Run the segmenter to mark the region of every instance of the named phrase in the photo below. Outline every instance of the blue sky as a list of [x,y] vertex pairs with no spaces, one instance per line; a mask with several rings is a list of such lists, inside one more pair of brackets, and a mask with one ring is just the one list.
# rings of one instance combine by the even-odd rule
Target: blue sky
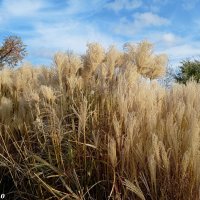
[[169,62],[176,66],[182,59],[199,56],[200,52],[200,0],[0,0],[0,43],[5,36],[14,35],[20,36],[26,45],[29,54],[26,58],[26,61],[36,64],[51,64],[53,55],[56,51],[63,51],[72,50],[78,53],[84,53],[87,42],[100,42],[105,48],[114,43],[118,48],[122,48],[123,44],[127,42],[139,43],[142,40],[146,39],[155,44],[155,51],[158,53],[166,53],[169,57]]

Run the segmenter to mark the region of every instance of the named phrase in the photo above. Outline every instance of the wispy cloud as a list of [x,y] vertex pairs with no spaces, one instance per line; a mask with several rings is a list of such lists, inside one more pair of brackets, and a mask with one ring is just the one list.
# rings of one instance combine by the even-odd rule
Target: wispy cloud
[[150,12],[147,12],[143,13],[136,13],[134,16],[135,20],[134,23],[140,25],[138,24],[142,24],[144,26],[159,26],[169,24],[169,20],[163,17],[159,16],[156,14]]
[[113,10],[117,12],[124,9],[129,10],[131,10],[141,7],[143,3],[142,2],[141,0],[115,0],[112,2],[108,3],[106,7]]
[[156,27],[163,26],[170,24],[170,22],[169,20],[151,12],[147,12],[143,13],[137,13],[132,16],[132,20],[130,22],[130,19],[124,18],[121,19],[119,24],[116,28],[116,33],[123,35],[132,35],[142,31],[147,28],[152,28]]
[[1,6],[1,13],[3,13],[7,15],[5,16],[12,17],[17,17],[22,16],[20,17],[29,16],[33,16],[37,14],[37,12],[45,6],[44,2],[40,0],[36,1],[32,0],[17,0],[19,1],[13,0],[3,0]]
[[95,0],[91,1],[85,0],[68,0],[67,2],[67,6],[65,11],[66,11],[67,14],[80,14],[93,12],[97,12],[101,10],[105,7],[106,7],[107,3],[107,0]]
[[[165,52],[169,57],[171,61],[172,64],[173,62],[175,66],[175,64],[178,66],[180,62],[181,61],[185,59],[198,58],[199,58],[200,54],[200,49],[194,44],[179,44],[181,45],[176,45],[172,47],[165,49]],[[199,43],[198,45],[200,45]]]
[[177,43],[180,42],[181,38],[172,33],[164,33],[161,37],[161,41],[168,45],[172,45]]
[[101,41],[102,45],[108,46],[110,44],[115,43],[114,38],[103,33],[99,30],[93,26],[89,24],[84,24],[84,25],[79,22],[69,21],[69,22],[64,24],[62,23],[58,24],[54,24],[54,26],[48,25],[40,24],[35,27],[35,31],[34,31],[37,36],[29,40],[27,40],[30,44],[36,48],[42,44],[42,46],[48,48],[50,45],[53,50],[64,50],[69,49],[74,50],[79,53],[84,51],[85,50],[85,46],[88,42]]

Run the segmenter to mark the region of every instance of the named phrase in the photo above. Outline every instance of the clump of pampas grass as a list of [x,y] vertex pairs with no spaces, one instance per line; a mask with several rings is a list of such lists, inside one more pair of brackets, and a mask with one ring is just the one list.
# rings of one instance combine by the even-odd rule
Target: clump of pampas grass
[[136,44],[127,43],[122,51],[113,46],[106,50],[100,45],[96,43],[88,44],[86,53],[80,56],[70,52],[56,54],[52,66],[47,68],[43,66],[37,68],[29,64],[25,64],[17,69],[3,69],[0,73],[0,194],[5,193],[7,199],[126,199],[176,199],[187,200],[199,199],[200,172],[199,168],[200,160],[200,126],[200,108],[199,104],[200,98],[200,85],[194,82],[190,82],[185,85],[175,84],[171,89],[167,90],[158,84],[154,79],[163,75],[167,61],[166,55],[155,55],[153,51],[153,45],[146,41]]

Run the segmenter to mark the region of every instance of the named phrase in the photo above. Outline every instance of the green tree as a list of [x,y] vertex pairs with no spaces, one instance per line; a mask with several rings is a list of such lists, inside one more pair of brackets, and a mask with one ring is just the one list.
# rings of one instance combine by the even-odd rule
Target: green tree
[[5,38],[2,44],[2,46],[0,46],[0,70],[6,65],[10,67],[15,67],[19,61],[20,61],[25,57],[27,53],[25,47],[26,47],[23,43],[20,37],[16,36],[10,36]]
[[175,80],[180,83],[187,84],[185,83],[189,80],[196,80],[194,81],[199,82],[200,80],[200,61],[195,59],[196,60],[190,61],[192,60],[184,60],[180,63],[182,64],[180,67],[180,72],[176,75],[175,76]]

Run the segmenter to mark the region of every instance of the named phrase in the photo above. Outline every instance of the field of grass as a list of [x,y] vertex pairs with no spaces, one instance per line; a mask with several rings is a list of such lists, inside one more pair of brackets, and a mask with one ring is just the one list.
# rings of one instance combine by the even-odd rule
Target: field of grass
[[17,69],[3,69],[0,73],[0,194],[6,194],[6,199],[65,199],[100,200],[104,199],[127,200],[141,199],[154,200],[196,200],[200,198],[200,104],[200,85],[193,82],[183,85],[175,84],[170,90],[159,85],[154,79],[165,73],[166,55],[154,55],[152,51],[152,45],[147,42],[143,42],[137,45],[126,44],[123,52],[118,51],[114,46],[106,51],[98,44],[90,44],[86,53],[83,57],[70,53],[59,53],[55,55],[53,67],[43,67],[37,68],[27,64]]

